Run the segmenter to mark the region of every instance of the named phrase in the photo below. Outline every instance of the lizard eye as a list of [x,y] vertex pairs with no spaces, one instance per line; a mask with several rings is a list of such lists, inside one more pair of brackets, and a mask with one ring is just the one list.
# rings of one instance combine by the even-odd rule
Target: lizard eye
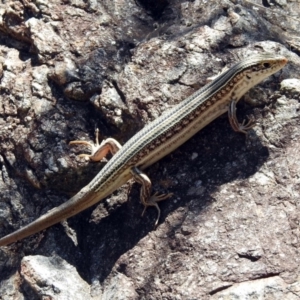
[[269,68],[270,67],[270,63],[265,63],[262,65],[266,68]]

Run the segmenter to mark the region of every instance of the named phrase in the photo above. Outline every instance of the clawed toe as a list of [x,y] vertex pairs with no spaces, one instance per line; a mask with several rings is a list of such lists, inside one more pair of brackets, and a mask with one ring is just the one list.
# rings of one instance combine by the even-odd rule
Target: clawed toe
[[174,194],[172,193],[164,194],[160,194],[157,192],[156,192],[150,197],[149,202],[150,204],[151,202],[154,203],[159,202],[168,198],[172,196]]
[[142,217],[143,216],[148,206],[153,206],[157,209],[158,213],[158,215],[155,223],[155,227],[156,227],[159,221],[161,212],[159,207],[157,203],[158,202],[165,200],[173,196],[173,193],[164,194],[160,194],[157,192],[156,192],[150,197],[149,201],[146,202],[148,203],[144,203],[144,209],[142,213]]
[[229,121],[234,131],[239,132],[246,134],[247,134],[250,129],[254,126],[255,126],[256,122],[252,116],[247,122],[244,119],[242,123],[239,123],[239,122],[236,115],[236,102],[233,100],[232,100],[229,106],[228,113]]

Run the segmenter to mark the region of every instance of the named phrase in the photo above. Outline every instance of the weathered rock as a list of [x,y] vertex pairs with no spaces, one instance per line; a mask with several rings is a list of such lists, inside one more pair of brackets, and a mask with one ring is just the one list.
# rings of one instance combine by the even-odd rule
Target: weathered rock
[[24,284],[28,285],[25,289],[31,289],[38,298],[48,298],[60,300],[67,299],[90,299],[90,290],[89,286],[78,274],[75,268],[59,258],[55,257],[49,258],[42,256],[27,256],[22,259],[20,273],[24,280]]
[[236,284],[236,285],[229,288],[223,292],[220,292],[212,297],[210,298],[213,300],[220,299],[218,300],[229,299],[266,299],[283,299],[296,300],[299,296],[299,280],[292,284],[287,284],[283,279],[278,276],[273,277],[260,279],[258,280],[241,283]]
[[300,134],[299,79],[299,3],[282,1],[215,1],[121,1],[117,0],[91,1],[74,0],[67,3],[56,1],[23,2],[7,1],[0,5],[0,95],[0,237],[11,232],[65,201],[93,178],[105,162],[94,164],[78,158],[77,154],[90,151],[82,147],[69,147],[68,142],[75,139],[94,140],[94,130],[100,128],[101,137],[112,136],[123,143],[141,128],[205,84],[207,79],[253,53],[270,52],[284,55],[291,61],[284,69],[268,79],[245,96],[246,104],[238,106],[239,119],[253,113],[258,122],[247,138],[232,132],[226,116],[218,119],[173,153],[147,170],[155,190],[174,193],[173,198],[161,203],[162,216],[158,229],[153,228],[156,212],[149,208],[145,216],[140,218],[143,208],[139,203],[139,186],[129,183],[95,207],[77,215],[62,226],[58,225],[9,247],[0,249],[0,294],[3,299],[42,299],[48,291],[53,299],[61,297],[76,299],[75,290],[80,299],[230,299],[244,299],[253,295],[270,299],[294,299],[299,296],[299,230],[300,216],[298,212],[300,189],[299,138]]

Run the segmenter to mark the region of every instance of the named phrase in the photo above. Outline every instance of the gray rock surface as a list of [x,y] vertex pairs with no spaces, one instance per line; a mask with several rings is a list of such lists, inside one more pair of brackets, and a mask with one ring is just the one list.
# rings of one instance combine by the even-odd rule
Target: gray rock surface
[[0,236],[4,236],[62,203],[90,181],[105,163],[90,163],[76,156],[89,149],[68,146],[69,141],[76,139],[93,140],[95,128],[100,128],[101,138],[111,136],[123,143],[146,124],[205,84],[207,79],[253,53],[268,52],[285,55],[290,61],[284,69],[250,91],[238,107],[238,118],[255,115],[257,123],[247,138],[232,131],[225,115],[205,128],[183,146],[147,170],[155,191],[174,193],[173,198],[161,203],[162,215],[158,228],[154,228],[156,211],[149,208],[144,218],[140,218],[143,208],[139,202],[139,185],[129,182],[104,201],[72,218],[63,227],[59,224],[22,241],[0,249],[0,299],[67,299],[75,299],[74,292],[83,299],[295,299],[300,297],[299,260],[300,132],[299,76],[300,60],[299,26],[300,4],[295,1],[193,1],[146,1],[138,0],[68,1],[6,1],[0,5],[0,175]]
[[71,299],[78,300],[90,298],[90,287],[78,274],[75,268],[59,258],[54,256],[50,258],[43,256],[38,255],[34,256],[27,256],[22,259],[20,273],[24,280],[25,289],[31,289],[40,299],[55,299],[60,300]]

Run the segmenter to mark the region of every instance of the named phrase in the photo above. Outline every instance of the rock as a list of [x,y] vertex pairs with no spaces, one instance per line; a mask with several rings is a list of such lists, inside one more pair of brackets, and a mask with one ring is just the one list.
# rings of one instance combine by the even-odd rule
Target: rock
[[100,140],[111,136],[123,144],[140,129],[207,83],[207,79],[221,72],[243,58],[258,53],[269,52],[286,56],[290,60],[285,68],[250,91],[245,97],[246,103],[238,105],[238,118],[242,120],[253,114],[258,122],[246,138],[232,131],[225,115],[210,124],[181,147],[145,171],[152,182],[154,191],[173,194],[172,198],[160,204],[162,215],[158,227],[154,228],[156,210],[149,208],[141,219],[143,208],[139,201],[140,185],[129,182],[97,205],[69,219],[63,226],[59,224],[10,246],[0,248],[0,293],[3,299],[42,299],[45,294],[54,299],[149,299],[222,299],[233,297],[243,299],[250,296],[290,299],[299,295],[299,229],[300,217],[298,206],[300,191],[299,136],[299,48],[299,3],[292,1],[265,1],[258,5],[255,1],[150,1],[120,0],[87,1],[73,0],[61,2],[49,1],[29,2],[6,1],[0,5],[0,88],[1,92],[0,123],[0,237],[10,233],[66,201],[92,180],[106,162],[92,163],[77,156],[82,153],[89,153],[89,147],[67,145],[72,140],[94,141],[96,128],[100,129]]
[[21,266],[21,275],[28,286],[27,289],[31,289],[36,296],[40,298],[50,297],[50,298],[59,300],[68,299],[90,299],[90,290],[89,286],[78,274],[75,268],[60,258],[55,257],[49,258],[42,256],[27,256],[22,259]]
[[288,284],[283,281],[279,276],[273,276],[275,277],[265,278],[253,281],[238,283],[227,289],[223,291],[218,292],[211,297],[212,300],[216,300],[217,299],[221,300],[228,299],[259,299],[287,299],[291,300],[299,298],[299,281],[292,284]]

